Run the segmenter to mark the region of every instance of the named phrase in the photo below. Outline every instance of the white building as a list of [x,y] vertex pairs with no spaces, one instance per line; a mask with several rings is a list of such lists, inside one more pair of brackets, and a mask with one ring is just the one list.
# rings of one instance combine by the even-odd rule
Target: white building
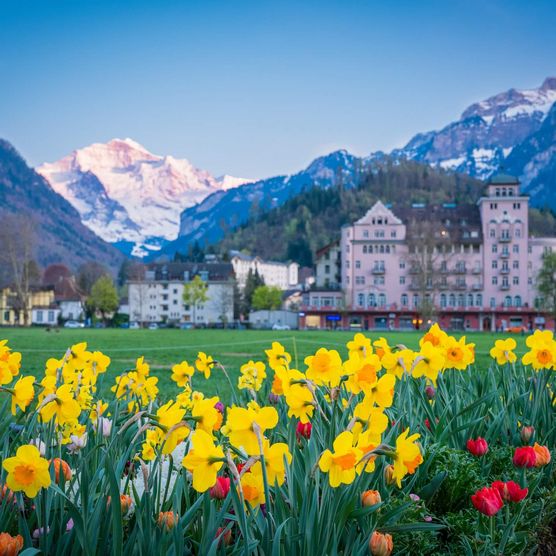
[[[148,323],[192,323],[198,325],[206,325],[233,321],[234,309],[234,279],[232,265],[227,263],[164,263],[162,264],[151,264],[146,267],[144,279],[128,281],[129,318],[131,322]],[[207,285],[207,301],[198,303],[194,306],[185,304],[183,300],[184,285],[194,279],[198,275]]]
[[275,286],[283,290],[291,288],[298,284],[298,276],[299,264],[294,262],[289,262],[285,263],[273,261],[266,261],[257,256],[253,257],[237,251],[230,251],[230,260],[240,289],[244,287],[249,273],[249,271],[256,272],[263,278],[265,285],[271,286]]
[[60,313],[59,309],[52,306],[34,306],[31,311],[31,324],[35,325],[50,326],[57,326]]

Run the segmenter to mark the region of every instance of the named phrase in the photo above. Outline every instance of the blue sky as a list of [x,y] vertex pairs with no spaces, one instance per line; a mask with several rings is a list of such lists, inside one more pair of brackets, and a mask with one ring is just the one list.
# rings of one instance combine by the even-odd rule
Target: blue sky
[[58,1],[0,0],[0,135],[13,143],[32,165],[58,159],[76,148],[115,137],[132,137],[153,152],[188,158],[191,162],[218,175],[224,173],[246,177],[262,177],[299,170],[316,156],[341,147],[361,155],[402,145],[416,132],[439,128],[457,117],[468,104],[512,87],[523,88],[538,86],[547,75],[556,75],[556,2],[543,0],[357,1],[353,0],[233,1]]

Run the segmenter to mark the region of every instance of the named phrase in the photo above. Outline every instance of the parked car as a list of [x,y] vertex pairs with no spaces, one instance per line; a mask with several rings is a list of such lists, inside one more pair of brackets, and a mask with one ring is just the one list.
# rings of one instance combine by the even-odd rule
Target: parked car
[[74,320],[68,320],[64,323],[64,327],[74,329],[83,328],[85,327],[84,323]]
[[189,330],[194,329],[194,324],[190,322],[180,323],[180,329],[185,330]]
[[282,324],[276,323],[272,326],[272,330],[289,330],[291,329],[289,325],[285,324]]
[[140,324],[137,322],[130,322],[129,325],[129,329],[140,329]]
[[148,329],[151,330],[157,330],[159,327],[160,326],[156,323],[151,323],[148,325]]

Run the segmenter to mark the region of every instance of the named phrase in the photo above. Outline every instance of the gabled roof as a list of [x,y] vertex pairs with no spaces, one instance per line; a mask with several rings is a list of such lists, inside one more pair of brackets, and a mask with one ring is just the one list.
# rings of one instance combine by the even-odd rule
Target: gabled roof
[[388,223],[395,224],[402,224],[402,222],[399,218],[395,216],[393,212],[388,208],[379,200],[371,207],[363,217],[355,222],[355,224],[371,224],[373,218],[381,217],[388,219]]

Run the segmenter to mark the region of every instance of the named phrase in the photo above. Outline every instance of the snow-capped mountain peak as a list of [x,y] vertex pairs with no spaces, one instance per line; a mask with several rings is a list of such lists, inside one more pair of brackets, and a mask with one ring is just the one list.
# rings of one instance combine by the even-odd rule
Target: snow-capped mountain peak
[[84,223],[106,241],[119,244],[140,256],[176,237],[179,229],[179,215],[186,208],[199,202],[215,191],[230,189],[251,181],[226,175],[226,180],[218,180],[208,171],[196,168],[187,159],[155,155],[131,138],[121,139],[116,138],[104,143],[95,143],[73,152],[57,162],[44,164],[37,169],[49,182],[53,189],[65,197],[79,212]]

